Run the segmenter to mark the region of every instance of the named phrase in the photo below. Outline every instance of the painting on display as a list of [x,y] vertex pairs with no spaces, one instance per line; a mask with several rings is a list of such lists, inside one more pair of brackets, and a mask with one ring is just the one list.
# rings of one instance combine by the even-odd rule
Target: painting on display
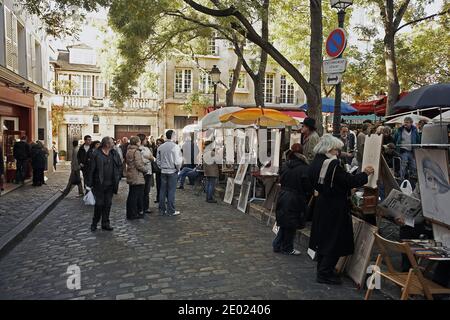
[[224,202],[228,204],[232,204],[234,192],[234,179],[232,178],[228,178],[224,197]]
[[422,204],[423,213],[425,217],[450,226],[450,189],[448,173],[448,167],[447,150],[443,149],[426,149],[423,148],[415,150],[415,156],[417,167],[420,193]]
[[364,186],[374,189],[377,188],[377,182],[379,175],[380,162],[382,143],[383,136],[381,135],[373,134],[369,136],[366,136],[364,146],[364,152],[363,157],[362,166],[361,170],[363,171],[367,166],[371,166],[375,169],[374,174],[370,175],[368,183]]
[[384,201],[379,204],[379,207],[383,209],[387,214],[395,219],[401,217],[403,218],[406,226],[414,227],[414,221],[416,216],[420,213],[422,209],[420,200],[413,197],[407,195],[398,190],[392,189],[388,196]]
[[374,233],[378,232],[378,228],[366,222],[355,217],[353,217],[355,223],[360,224],[360,228],[357,236],[355,236],[355,247],[353,255],[349,259],[345,267],[345,270],[347,274],[359,287],[363,287],[363,282],[366,276],[367,268],[370,262],[371,254],[375,239]]
[[240,164],[237,171],[234,182],[236,183],[234,184],[242,185],[243,182],[247,171],[248,165],[249,164]]
[[249,192],[250,194],[251,183],[249,182],[244,182],[241,187],[239,199],[237,207],[238,210],[244,213],[246,213],[248,202]]
[[446,228],[446,227],[435,224],[432,225],[433,229],[434,240],[437,242],[443,243],[442,244],[442,245],[448,248],[450,248],[450,229]]

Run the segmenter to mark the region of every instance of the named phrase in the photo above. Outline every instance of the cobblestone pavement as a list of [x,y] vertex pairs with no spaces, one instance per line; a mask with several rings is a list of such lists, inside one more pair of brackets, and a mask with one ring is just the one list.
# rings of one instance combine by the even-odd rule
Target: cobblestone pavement
[[70,166],[64,165],[58,165],[56,173],[47,174],[48,178],[47,184],[40,187],[34,187],[30,184],[27,184],[22,187],[0,197],[0,237],[5,234],[17,225],[37,208],[54,195],[58,191],[66,186],[70,172]]
[[[271,249],[273,234],[269,228],[262,225],[253,218],[238,211],[223,203],[215,204],[206,203],[203,197],[195,197],[191,190],[177,191],[177,209],[183,213],[177,217],[160,217],[154,213],[144,219],[130,222],[125,219],[126,184],[121,183],[121,195],[115,197],[111,221],[114,232],[98,231],[92,234],[89,230],[93,208],[85,207],[77,197],[75,190],[54,209],[28,236],[0,261],[0,299],[363,299],[364,291],[358,291],[350,280],[346,278],[342,286],[329,286],[315,283],[315,265],[305,253],[298,257],[275,254]],[[67,266],[77,264],[81,269],[81,290],[67,290]],[[372,299],[385,299],[377,291]]]

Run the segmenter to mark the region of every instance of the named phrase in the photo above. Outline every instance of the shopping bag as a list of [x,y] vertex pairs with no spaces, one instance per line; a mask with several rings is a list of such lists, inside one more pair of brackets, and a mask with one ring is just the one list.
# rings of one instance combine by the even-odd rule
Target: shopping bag
[[84,197],[83,200],[85,204],[86,205],[91,206],[95,205],[95,198],[92,192],[93,191],[89,191]]
[[405,180],[401,183],[400,188],[401,192],[409,196],[412,196],[413,190],[410,182],[408,181],[410,180]]

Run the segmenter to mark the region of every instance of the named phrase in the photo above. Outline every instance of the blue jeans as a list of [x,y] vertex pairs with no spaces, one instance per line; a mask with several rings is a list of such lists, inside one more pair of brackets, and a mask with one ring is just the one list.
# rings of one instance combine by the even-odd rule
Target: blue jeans
[[[164,174],[164,172],[161,176],[161,184],[159,204],[159,208],[160,214],[165,214],[172,215],[175,211],[175,196],[177,181],[178,173],[168,174]],[[166,198],[167,200],[167,213],[166,210]]]
[[214,198],[214,194],[217,177],[207,177],[206,194],[206,199],[207,201],[215,199]]
[[293,251],[294,247],[294,243],[296,232],[296,228],[292,228],[280,227],[276,237],[275,238],[272,243],[273,249],[276,252],[282,252],[289,253]]
[[193,184],[195,180],[199,175],[198,171],[188,167],[184,167],[179,173],[178,176],[178,180],[180,183],[180,187],[183,187],[185,182],[186,177],[189,177],[190,183]]
[[414,155],[412,151],[402,150],[401,149],[400,154],[401,161],[400,174],[401,180],[403,181],[408,171],[408,166],[410,174],[416,175],[417,171],[417,169],[415,160]]

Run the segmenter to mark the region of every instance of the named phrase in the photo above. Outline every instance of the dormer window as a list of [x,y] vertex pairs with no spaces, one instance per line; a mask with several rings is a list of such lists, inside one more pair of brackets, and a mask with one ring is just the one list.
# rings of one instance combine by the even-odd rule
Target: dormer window
[[92,65],[96,65],[96,55],[93,49],[70,48],[69,51],[69,63],[74,64]]

